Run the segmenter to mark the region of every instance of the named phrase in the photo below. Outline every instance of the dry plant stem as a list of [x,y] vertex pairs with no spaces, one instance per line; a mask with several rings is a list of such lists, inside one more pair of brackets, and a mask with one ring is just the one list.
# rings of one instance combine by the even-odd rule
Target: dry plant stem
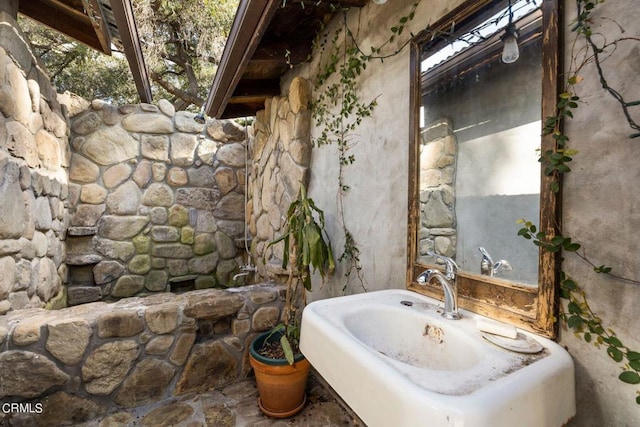
[[299,307],[304,307],[306,304],[306,291],[302,285],[302,281],[300,276],[291,271],[288,278],[283,317],[283,321],[285,325],[290,325],[292,321],[295,322],[298,318],[298,311]]

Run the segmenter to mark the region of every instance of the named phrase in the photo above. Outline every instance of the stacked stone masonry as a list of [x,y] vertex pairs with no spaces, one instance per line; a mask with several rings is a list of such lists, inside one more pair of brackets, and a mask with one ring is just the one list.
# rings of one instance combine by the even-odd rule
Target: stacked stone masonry
[[199,290],[181,294],[161,293],[145,297],[129,298],[113,303],[97,302],[53,311],[40,309],[18,310],[0,318],[0,403],[19,402],[43,405],[41,413],[0,414],[0,425],[72,425],[125,408],[142,406],[168,397],[222,388],[246,377],[251,368],[248,362],[248,345],[258,333],[269,329],[280,321],[284,288],[280,285],[263,284],[225,290],[215,289]]
[[241,126],[231,121],[210,121],[205,124],[196,123],[193,113],[175,110],[167,100],[161,100],[157,106],[146,104],[117,107],[96,99],[87,110],[73,117],[71,127],[71,159],[69,173],[69,201],[71,217],[67,242],[67,262],[70,273],[67,302],[72,305],[108,298],[118,298],[179,288],[186,282],[196,289],[232,285],[232,274],[243,261],[234,240],[244,237],[245,131]]
[[[276,280],[284,274],[279,267],[282,263],[282,244],[269,246],[269,242],[282,235],[289,205],[299,197],[301,185],[308,186],[312,147],[310,135],[311,113],[309,109],[310,95],[310,83],[303,78],[297,77],[292,80],[287,96],[269,98],[265,103],[265,109],[257,113],[249,146],[250,148],[252,169],[248,189],[247,219],[250,233],[253,238],[252,255],[261,275]],[[262,263],[263,259],[267,261],[266,266]]]
[[[69,131],[66,111],[57,101],[55,92],[21,34],[10,25],[2,25],[0,32],[0,129],[0,315],[12,310],[27,308],[42,307],[63,292],[62,283],[66,274],[64,241],[67,227],[67,206],[68,198],[67,171],[70,157],[68,139]],[[12,19],[2,14],[3,23],[13,23]]]
[[433,259],[426,254],[432,252],[455,258],[457,233],[456,227],[455,202],[456,198],[454,189],[456,166],[457,145],[451,122],[447,119],[443,119],[430,125],[424,129],[421,136],[422,142],[420,154],[420,207],[419,254],[421,261],[427,263],[434,263]]

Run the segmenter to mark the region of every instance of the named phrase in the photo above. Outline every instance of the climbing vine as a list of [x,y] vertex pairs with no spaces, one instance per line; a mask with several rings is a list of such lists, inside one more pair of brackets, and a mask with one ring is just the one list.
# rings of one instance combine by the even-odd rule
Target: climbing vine
[[[541,153],[540,160],[544,168],[544,173],[552,178],[550,190],[556,193],[560,191],[561,176],[571,171],[569,164],[578,151],[568,148],[569,137],[562,131],[563,122],[574,117],[574,111],[579,108],[580,98],[577,94],[578,85],[584,80],[580,73],[587,64],[594,64],[602,88],[617,101],[628,124],[632,131],[628,138],[636,138],[640,136],[640,127],[632,115],[632,108],[640,105],[640,100],[628,101],[619,90],[610,85],[604,68],[603,63],[622,42],[640,42],[640,37],[620,37],[610,42],[604,37],[597,37],[592,28],[596,18],[593,13],[604,0],[576,0],[577,15],[571,29],[576,35],[572,48],[571,56],[572,60],[564,91],[559,95],[555,116],[546,118],[543,130],[543,135],[552,135],[556,143],[556,148]],[[633,350],[626,346],[614,330],[605,327],[601,320],[589,305],[586,292],[570,275],[562,271],[560,277],[560,297],[567,302],[560,306],[560,317],[575,334],[586,342],[605,349],[609,357],[616,362],[624,365],[618,377],[622,382],[633,385],[640,384],[640,352]],[[563,251],[574,253],[591,266],[596,274],[603,274],[638,285],[640,282],[614,274],[611,267],[595,264],[583,253],[579,252],[581,245],[573,241],[570,237],[562,235],[560,230],[552,237],[538,230],[532,222],[522,219],[518,235],[530,240],[545,250],[555,253]],[[640,391],[636,391],[636,403],[640,405]],[[582,40],[585,44],[578,49],[578,43]],[[624,29],[618,26],[623,34]]]
[[321,130],[320,135],[313,141],[315,146],[332,145],[337,146],[338,176],[337,208],[345,242],[339,261],[346,264],[344,292],[355,275],[362,288],[366,290],[358,246],[346,223],[344,198],[350,189],[346,175],[347,168],[355,163],[356,158],[352,150],[360,140],[355,132],[364,120],[371,116],[377,104],[377,97],[371,100],[361,100],[358,90],[358,78],[372,61],[382,61],[400,53],[408,44],[413,36],[409,35],[406,40],[399,48],[386,52],[390,45],[405,32],[405,27],[414,17],[416,8],[419,2],[415,2],[407,15],[401,17],[398,22],[389,29],[390,33],[386,40],[377,47],[371,46],[369,50],[363,50],[358,44],[356,35],[349,27],[347,19],[347,9],[341,9],[342,23],[332,34],[326,33],[317,45],[322,57],[314,87],[315,98],[312,103],[312,112],[315,123]]

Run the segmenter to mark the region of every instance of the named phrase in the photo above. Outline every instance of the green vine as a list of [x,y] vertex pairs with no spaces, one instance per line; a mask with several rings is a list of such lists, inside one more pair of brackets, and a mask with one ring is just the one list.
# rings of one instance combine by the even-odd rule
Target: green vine
[[[313,141],[315,146],[334,145],[338,148],[338,185],[337,208],[345,240],[343,251],[338,260],[347,266],[345,275],[346,279],[343,291],[347,289],[354,274],[362,288],[366,291],[365,280],[360,259],[360,251],[355,240],[346,223],[344,199],[350,188],[346,178],[346,169],[357,161],[352,150],[359,141],[359,137],[355,132],[364,120],[372,115],[377,103],[377,97],[368,101],[363,101],[358,94],[358,78],[372,60],[378,60],[382,62],[387,58],[397,55],[408,45],[413,34],[398,48],[389,53],[382,52],[402,34],[406,26],[414,17],[419,2],[415,2],[408,14],[399,19],[398,23],[390,28],[390,35],[382,44],[376,47],[372,46],[367,54],[358,44],[356,36],[348,26],[346,9],[342,9],[342,26],[338,27],[329,42],[329,34],[325,34],[323,39],[317,45],[325,60],[319,62],[319,69],[314,86],[316,97],[312,103],[312,113],[316,124],[321,130],[320,135]],[[327,45],[331,46],[327,51]]]
[[[602,321],[594,312],[589,305],[586,293],[572,277],[562,271],[560,275],[560,297],[568,302],[565,309],[563,305],[560,306],[560,319],[564,321],[568,327],[572,329],[575,335],[598,347],[605,347],[607,353],[614,361],[619,363],[624,362],[624,368],[617,378],[628,384],[640,384],[640,353],[627,347],[612,329],[603,327]],[[550,238],[543,232],[538,230],[532,222],[523,219],[518,222],[524,225],[518,232],[519,235],[548,251],[555,253],[560,251],[577,252],[581,248],[580,244],[573,242],[571,238],[560,235],[556,235]],[[596,266],[590,262],[594,272],[600,274],[611,274],[612,268],[604,265]],[[640,405],[640,391],[637,391],[636,403]],[[577,254],[582,258],[585,256]]]
[[[583,81],[580,73],[584,66],[594,63],[601,86],[608,93],[619,103],[623,114],[630,128],[634,131],[629,137],[635,138],[640,136],[640,125],[633,119],[630,111],[632,107],[640,105],[640,101],[627,101],[620,92],[609,85],[602,63],[622,41],[640,41],[640,38],[628,37],[618,38],[610,42],[603,41],[599,44],[595,41],[592,26],[595,19],[593,13],[599,3],[604,3],[604,0],[576,0],[577,16],[571,29],[576,35],[571,55],[572,61],[564,92],[559,95],[555,116],[546,118],[544,124],[543,135],[552,135],[556,143],[556,148],[541,153],[539,161],[543,164],[545,174],[554,178],[550,185],[550,190],[556,193],[560,191],[561,176],[571,171],[569,165],[577,151],[567,147],[570,138],[561,130],[563,122],[574,117],[573,113],[579,106],[580,98],[575,87]],[[574,279],[563,270],[560,274],[560,298],[567,301],[566,305],[560,305],[560,317],[574,333],[578,337],[598,348],[605,348],[609,357],[617,363],[623,363],[623,369],[617,378],[624,383],[635,385],[640,384],[640,352],[633,350],[626,346],[614,330],[605,327],[600,319],[590,307],[586,293]],[[543,249],[553,253],[572,252],[592,266],[594,273],[607,275],[635,284],[640,282],[613,274],[612,268],[605,265],[597,265],[589,260],[587,256],[578,252],[581,246],[569,237],[561,234],[560,229],[554,237],[538,230],[532,222],[523,219],[519,221],[523,226],[517,233]],[[580,39],[584,40],[585,46],[576,51]],[[637,390],[635,402],[640,405],[640,390]]]

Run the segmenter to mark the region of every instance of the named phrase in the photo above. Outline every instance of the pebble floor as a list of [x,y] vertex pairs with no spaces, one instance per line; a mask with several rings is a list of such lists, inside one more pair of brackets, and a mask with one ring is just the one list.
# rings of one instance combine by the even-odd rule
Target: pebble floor
[[223,390],[176,397],[155,404],[116,413],[78,425],[82,427],[111,427],[132,426],[155,427],[232,427],[249,426],[253,427],[282,426],[320,427],[341,426],[349,426],[366,427],[351,411],[342,404],[317,376],[311,373],[307,388],[307,403],[301,412],[294,416],[286,419],[276,419],[263,415],[258,408],[258,393],[253,377],[229,386]]

